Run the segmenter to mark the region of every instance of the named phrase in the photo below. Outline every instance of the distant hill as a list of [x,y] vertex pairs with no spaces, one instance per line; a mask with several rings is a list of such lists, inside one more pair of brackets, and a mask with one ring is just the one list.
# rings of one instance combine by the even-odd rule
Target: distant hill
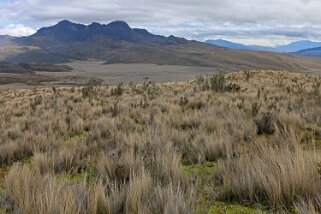
[[218,46],[230,48],[235,49],[251,50],[260,51],[273,51],[273,49],[274,48],[265,46],[251,45],[243,45],[245,44],[231,42],[226,40],[219,39],[217,40],[206,40],[205,42],[209,44],[217,45]]
[[304,41],[299,41],[291,43],[290,44],[276,47],[275,50],[279,52],[297,52],[306,49],[314,48],[319,47],[321,47],[321,42],[315,42],[307,40],[302,40]]
[[303,50],[296,52],[296,54],[306,56],[317,57],[321,57],[321,47],[317,48],[314,48]]
[[11,40],[12,41],[14,37],[13,37],[6,35],[0,35],[0,45],[7,45],[11,44]]
[[253,45],[246,45],[238,43],[234,43],[226,40],[222,40],[220,39],[218,40],[210,40],[204,41],[207,43],[229,48],[236,49],[250,50],[261,51],[281,52],[288,53],[297,52],[301,50],[319,47],[321,47],[321,42],[315,42],[307,40],[299,41],[291,43],[287,45],[285,45],[274,47],[261,46]]
[[109,64],[116,63],[143,63],[192,66],[211,67],[215,70],[226,71],[235,71],[245,69],[265,69],[299,71],[317,71],[321,70],[321,59],[303,57],[294,55],[231,49],[216,46],[200,42],[187,40],[183,38],[172,36],[167,37],[153,34],[144,29],[139,29],[131,28],[126,22],[120,21],[116,21],[106,24],[93,23],[89,25],[78,24],[65,20],[53,26],[41,28],[33,35],[26,37],[13,38],[11,41],[16,45],[30,48],[24,48],[23,53],[6,52],[5,62],[20,63],[26,62],[33,63],[61,63],[76,60],[86,60],[93,59],[103,61]]

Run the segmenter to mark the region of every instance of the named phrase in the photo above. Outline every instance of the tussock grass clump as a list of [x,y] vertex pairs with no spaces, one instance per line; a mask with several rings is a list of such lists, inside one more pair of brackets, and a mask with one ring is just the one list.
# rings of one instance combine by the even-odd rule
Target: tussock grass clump
[[312,214],[316,214],[321,213],[317,210],[321,210],[317,207],[320,207],[320,198],[319,200],[315,200],[316,202],[317,203],[313,203],[312,201],[299,200],[299,201],[295,203],[295,211],[299,214],[305,214],[307,213]]
[[282,112],[277,115],[277,117],[274,125],[276,131],[277,139],[281,140],[283,139],[285,140],[293,138],[293,142],[294,141],[298,142],[303,136],[304,126],[304,122],[302,118],[299,114],[293,113],[288,113]]
[[259,117],[255,118],[255,122],[257,127],[257,134],[260,135],[269,135],[274,134],[275,130],[275,125],[274,127],[275,115],[271,112],[266,112],[268,113],[263,113],[257,116]]
[[121,96],[123,93],[124,92],[123,83],[119,83],[117,86],[117,87],[111,89],[111,96]]
[[228,160],[220,166],[217,176],[222,183],[224,191],[223,197],[235,200],[257,202],[267,202],[271,208],[280,208],[294,205],[300,199],[306,201],[317,199],[320,195],[319,191],[321,187],[320,176],[316,166],[317,162],[314,155],[301,149],[299,145],[280,145],[276,148],[262,144],[257,144],[250,153],[243,155],[238,158]]
[[190,202],[186,202],[186,195],[182,192],[180,188],[169,185],[164,187],[160,184],[153,184],[151,176],[145,173],[135,175],[131,175],[130,182],[126,185],[122,185],[118,187],[111,185],[107,189],[99,183],[94,185],[88,185],[84,182],[77,184],[72,184],[62,180],[56,180],[50,175],[43,176],[25,166],[17,166],[13,167],[7,175],[5,189],[5,195],[2,199],[2,205],[12,212],[19,213],[109,213],[191,213]]
[[[244,202],[262,202],[272,208],[285,207],[289,210],[297,210],[304,213],[308,210],[320,212],[320,182],[317,155],[321,147],[321,105],[319,100],[320,78],[295,73],[268,71],[244,71],[197,78],[190,81],[166,83],[149,82],[146,78],[143,84],[120,84],[116,86],[98,86],[21,89],[0,89],[0,185],[4,186],[4,193],[0,195],[2,206],[15,213],[194,213],[200,210],[207,212],[218,199],[242,203],[236,207],[241,207]],[[193,175],[184,172],[186,168],[196,169]],[[213,182],[215,175],[218,182]]]
[[84,184],[77,184],[71,185],[63,181],[56,182],[50,175],[42,176],[36,172],[31,170],[27,166],[22,167],[17,165],[12,168],[7,175],[5,189],[5,206],[10,210],[17,213],[92,213],[96,213],[97,209],[102,209],[98,193],[101,191],[99,186],[95,187],[88,187]]
[[218,74],[213,76],[209,79],[210,85],[211,90],[212,90],[216,92],[224,92],[225,90],[225,84],[226,86],[225,78],[225,74],[221,73],[222,74]]

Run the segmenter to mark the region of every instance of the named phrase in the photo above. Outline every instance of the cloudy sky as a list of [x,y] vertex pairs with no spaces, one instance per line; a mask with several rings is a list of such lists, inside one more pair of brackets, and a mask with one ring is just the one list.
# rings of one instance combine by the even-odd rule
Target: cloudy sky
[[0,34],[7,34],[16,36],[29,35],[35,32],[39,27],[51,25],[62,19],[67,19],[79,23],[89,24],[94,21],[103,23],[107,23],[114,20],[124,20],[134,27],[146,28],[153,33],[165,35],[172,35],[203,41],[207,39],[226,39],[247,44],[275,45],[303,39],[308,39],[321,42],[321,0],[315,0],[67,0],[0,0]]

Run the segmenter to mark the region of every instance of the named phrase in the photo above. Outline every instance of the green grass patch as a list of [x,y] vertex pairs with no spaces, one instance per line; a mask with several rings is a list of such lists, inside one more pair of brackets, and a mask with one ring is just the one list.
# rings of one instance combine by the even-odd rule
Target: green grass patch
[[195,188],[194,190],[195,192],[194,213],[207,213],[209,210],[211,206],[215,201],[216,196],[216,189],[215,185],[214,180],[215,171],[217,166],[217,162],[206,162],[202,164],[183,166],[183,171],[185,175],[189,177]]
[[66,142],[66,143],[70,143],[82,141],[86,141],[87,137],[88,137],[86,133],[82,132],[81,133],[77,133],[71,136]]
[[315,149],[320,150],[321,148],[321,127],[320,127],[316,124],[306,124],[301,141],[302,144],[305,149],[313,150]]
[[211,173],[213,172],[214,174],[214,171],[217,165],[217,162],[206,162],[202,164],[190,165],[184,165],[183,168],[183,172],[189,174],[194,174],[199,175]]
[[259,210],[251,207],[243,206],[245,205],[227,203],[223,202],[214,202],[208,213],[211,214],[252,214],[261,213],[263,212]]
[[216,185],[215,180],[215,172],[218,166],[218,162],[204,162],[206,163],[193,165],[183,166],[183,171],[185,175],[189,177],[191,181],[194,185],[195,196],[194,207],[194,213],[201,214],[205,213],[218,214],[244,214],[265,213],[260,210],[256,209],[252,204],[241,204],[230,202],[225,202],[219,201],[218,197],[221,190],[221,186]]
[[94,170],[90,170],[83,172],[79,173],[75,173],[71,174],[67,173],[58,174],[54,177],[58,180],[63,180],[72,183],[77,183],[85,181],[87,183],[93,183],[98,179],[93,171]]

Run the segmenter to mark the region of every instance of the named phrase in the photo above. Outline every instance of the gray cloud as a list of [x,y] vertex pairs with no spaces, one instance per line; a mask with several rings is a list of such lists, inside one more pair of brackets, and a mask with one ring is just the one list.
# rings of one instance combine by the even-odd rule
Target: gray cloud
[[113,20],[124,20],[134,27],[143,27],[148,29],[155,33],[169,35],[169,34],[201,40],[212,38],[225,38],[246,39],[253,42],[262,40],[263,36],[273,43],[306,38],[306,39],[321,40],[321,12],[321,2],[317,0],[237,0],[161,0],[121,0],[72,0],[68,1],[58,0],[13,0],[0,4],[0,20],[6,20],[11,24],[22,24],[34,27],[53,24],[59,20],[64,19],[69,19],[76,22],[87,23],[94,21],[106,23]]

